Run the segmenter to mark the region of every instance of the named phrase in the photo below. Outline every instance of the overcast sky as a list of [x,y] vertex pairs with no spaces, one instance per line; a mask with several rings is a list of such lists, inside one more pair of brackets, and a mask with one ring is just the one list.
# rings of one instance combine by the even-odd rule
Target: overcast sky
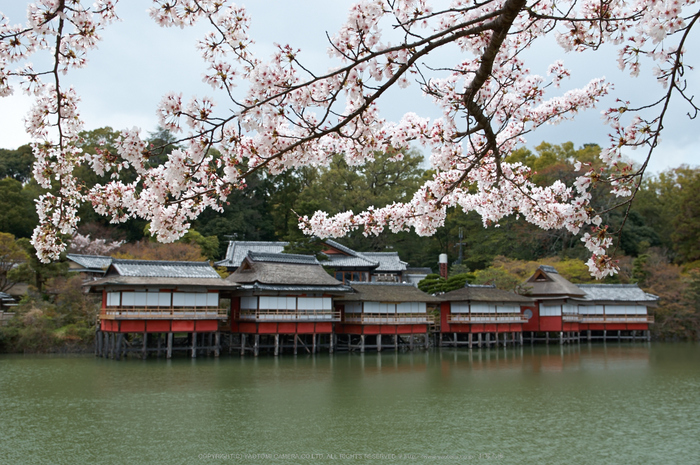
[[[182,92],[186,102],[192,95],[217,97],[216,93],[200,80],[206,68],[195,48],[195,41],[203,35],[204,25],[185,29],[167,29],[157,26],[148,16],[146,9],[150,3],[142,0],[119,0],[117,12],[122,21],[112,25],[102,32],[103,39],[98,50],[91,53],[86,69],[71,71],[63,80],[63,85],[73,84],[82,99],[80,110],[87,129],[109,126],[118,129],[137,126],[147,132],[154,130],[157,124],[155,109],[163,94],[170,91]],[[526,54],[527,64],[533,73],[544,75],[550,62],[560,59],[572,70],[572,78],[564,83],[559,92],[584,85],[592,78],[604,76],[616,85],[613,95],[595,109],[580,113],[574,122],[544,127],[528,135],[528,147],[532,148],[543,141],[559,144],[570,140],[578,147],[586,143],[607,144],[609,131],[600,118],[601,110],[614,105],[615,97],[647,104],[661,95],[662,89],[650,78],[631,79],[617,69],[614,50],[583,54],[566,54],[551,40]],[[290,0],[254,0],[243,2],[252,18],[251,36],[256,42],[254,50],[260,58],[270,57],[274,43],[287,43],[302,50],[300,59],[318,72],[338,64],[328,61],[326,32],[333,34],[344,21],[350,1]],[[700,125],[686,116],[687,108],[676,102],[668,119],[662,142],[650,167],[655,172],[684,164],[699,165]],[[17,92],[12,97],[0,98],[0,148],[14,148],[30,141],[24,130],[23,119],[30,105],[29,97]],[[409,89],[390,92],[379,105],[383,116],[389,120],[397,120],[408,111],[433,118],[441,116],[430,100],[422,96],[414,83]],[[26,2],[19,0],[0,0],[0,9],[15,25],[26,21]],[[446,50],[433,64],[454,65],[457,61]],[[699,71],[692,71],[688,73],[690,89],[700,89]],[[685,62],[700,65],[700,51],[692,49]],[[31,58],[36,70],[47,63],[46,55]],[[629,157],[639,160],[643,154],[631,151]],[[224,100],[218,99],[222,111],[227,108]],[[696,35],[690,43],[700,40]]]

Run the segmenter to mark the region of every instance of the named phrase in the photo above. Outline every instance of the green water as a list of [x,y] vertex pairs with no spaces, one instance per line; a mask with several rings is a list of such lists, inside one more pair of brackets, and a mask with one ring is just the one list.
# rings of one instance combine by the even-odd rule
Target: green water
[[700,464],[700,345],[651,343],[507,348],[469,351],[465,349],[355,355],[349,354],[247,358],[230,357],[116,362],[87,356],[0,356],[0,463],[451,463]]

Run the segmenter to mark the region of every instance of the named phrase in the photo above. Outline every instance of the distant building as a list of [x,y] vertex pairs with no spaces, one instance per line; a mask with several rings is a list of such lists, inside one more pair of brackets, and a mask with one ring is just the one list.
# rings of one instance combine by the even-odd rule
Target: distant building
[[275,355],[286,348],[291,348],[296,354],[299,347],[312,353],[325,346],[332,352],[334,348],[333,334],[334,324],[340,320],[340,314],[333,308],[333,298],[352,291],[328,274],[314,256],[249,251],[237,270],[226,279],[227,283],[237,286],[238,290],[232,298],[231,311],[231,332],[240,334],[240,345],[241,355],[248,349],[258,356],[259,349],[273,347]]
[[248,254],[248,252],[271,253],[283,253],[284,248],[288,245],[288,242],[274,241],[229,241],[225,258],[215,263],[216,267],[225,267],[230,272],[236,271]]
[[654,322],[653,316],[649,314],[649,309],[658,306],[658,297],[652,294],[646,293],[635,284],[580,284],[577,286],[585,292],[584,301],[579,302],[578,309],[581,320],[580,325],[581,331],[586,331],[587,339],[600,338],[605,339],[609,338],[622,337],[622,332],[625,332],[627,337],[633,337],[632,332],[649,333],[649,324]]
[[69,262],[69,271],[79,273],[83,279],[85,281],[102,278],[112,262],[112,257],[96,255],[72,254],[67,254],[66,257]]
[[[383,347],[392,346],[396,350],[401,345],[407,345],[412,348],[414,343],[414,336],[418,334],[427,348],[430,326],[433,322],[433,315],[427,310],[440,304],[440,299],[426,294],[409,283],[360,283],[350,282],[353,292],[338,297],[335,301],[336,309],[340,310],[341,320],[336,326],[336,333],[339,338],[339,342],[349,349],[364,352],[367,347],[381,351]],[[370,336],[370,341],[365,340]]]
[[528,320],[523,311],[535,303],[532,298],[496,288],[489,285],[477,285],[467,284],[462,288],[448,292],[441,296],[442,301],[440,316],[440,345],[456,347],[460,345],[477,346],[511,342],[522,344],[523,340],[522,334],[523,326]]
[[535,272],[524,284],[529,296],[535,299],[534,306],[524,311],[529,321],[523,327],[526,337],[532,341],[544,341],[557,340],[561,343],[581,340],[581,331],[586,331],[587,340],[596,339],[649,338],[649,323],[653,322],[653,318],[648,313],[648,308],[656,305],[657,297],[645,293],[635,284],[626,285],[610,284],[587,284],[575,285],[559,275],[555,268],[542,265]]
[[17,302],[13,297],[8,294],[4,292],[0,292],[0,326],[4,326],[16,313],[8,311],[12,309],[17,306]]
[[[100,354],[119,358],[126,348],[122,344],[125,335],[137,333],[142,336],[142,346],[135,351],[141,351],[146,357],[149,335],[157,336],[159,351],[161,347],[161,335],[167,335],[167,357],[173,353],[173,333],[189,333],[190,342],[186,349],[195,357],[199,347],[204,345],[202,334],[219,336],[219,323],[228,320],[228,308],[220,306],[220,293],[230,291],[237,286],[224,281],[207,262],[181,262],[114,259],[102,279],[87,282],[85,286],[92,292],[102,294],[102,304],[99,317],[100,322],[97,345]],[[214,347],[210,342],[207,348],[213,347],[218,352],[218,340]]]
[[[397,252],[357,252],[333,240],[328,239],[320,241],[323,247],[322,252],[329,260],[322,261],[321,265],[334,271],[335,278],[344,283],[355,282],[402,282],[406,280],[407,263],[402,261]],[[241,241],[231,241],[228,246],[225,258],[214,265],[225,267],[230,272],[236,271],[249,252],[264,253],[282,253],[289,242]]]

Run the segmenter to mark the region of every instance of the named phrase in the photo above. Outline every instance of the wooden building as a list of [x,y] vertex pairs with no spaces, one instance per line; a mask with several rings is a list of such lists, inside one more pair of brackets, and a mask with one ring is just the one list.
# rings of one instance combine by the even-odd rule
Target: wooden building
[[[336,279],[344,283],[355,282],[402,282],[407,280],[407,263],[402,261],[397,252],[357,252],[331,239],[319,240],[322,247],[322,253],[329,259],[320,264],[325,267],[334,271]],[[228,246],[226,255],[224,259],[215,264],[226,268],[228,272],[234,272],[240,267],[248,252],[277,254],[282,252],[289,242],[241,241],[231,241]]]
[[339,347],[362,352],[369,348],[379,351],[388,347],[397,350],[401,346],[413,349],[416,335],[420,338],[427,349],[429,342],[429,331],[433,321],[433,316],[428,310],[438,305],[440,300],[421,291],[409,283],[359,283],[351,282],[353,292],[339,297],[335,301],[335,307],[340,312],[341,322],[335,326]]
[[523,285],[527,291],[527,295],[535,300],[534,305],[523,311],[529,321],[523,325],[524,337],[531,342],[540,341],[546,342],[555,341],[562,343],[578,341],[580,336],[580,316],[578,312],[578,302],[584,298],[584,291],[564,278],[551,266],[541,265],[535,272]]
[[329,275],[314,257],[291,254],[254,252],[249,251],[238,269],[225,280],[229,283],[239,287],[231,301],[231,331],[240,335],[240,355],[251,350],[256,357],[261,349],[273,349],[275,356],[285,349],[292,349],[295,355],[300,347],[312,354],[322,347],[327,347],[331,353],[334,348],[334,324],[340,321],[340,314],[333,306],[333,297],[351,292],[351,289]]
[[642,339],[650,340],[649,324],[654,322],[653,316],[649,314],[649,308],[657,306],[658,296],[646,293],[635,284],[581,284],[577,286],[584,292],[584,299],[578,302],[578,311],[580,318],[580,331],[585,333],[587,340],[598,339]]
[[443,301],[440,308],[440,346],[448,346],[457,347],[461,345],[466,345],[471,348],[474,344],[479,347],[493,345],[512,343],[523,343],[523,325],[528,322],[524,310],[532,307],[534,303],[533,299],[487,285],[475,285],[467,284],[462,288],[452,291],[441,296]]
[[[104,278],[86,283],[90,291],[101,294],[102,302],[99,327],[96,336],[96,351],[98,355],[119,359],[125,352],[139,352],[144,358],[150,352],[165,353],[169,359],[174,350],[188,350],[194,358],[199,350],[208,350],[219,356],[220,344],[219,324],[228,320],[228,301],[221,301],[221,293],[230,292],[235,286],[221,279],[214,269],[206,262],[177,262],[113,259]],[[184,344],[174,343],[174,337],[187,339]]]
[[322,252],[330,259],[323,265],[335,271],[335,279],[345,283],[356,282],[395,282],[399,283],[404,281],[404,274],[407,269],[407,263],[400,260],[398,252],[357,252],[333,240],[327,239],[322,241],[324,247]]

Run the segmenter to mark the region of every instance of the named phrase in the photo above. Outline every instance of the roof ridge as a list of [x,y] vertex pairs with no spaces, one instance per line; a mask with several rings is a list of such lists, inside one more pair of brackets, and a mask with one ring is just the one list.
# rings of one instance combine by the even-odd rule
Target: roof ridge
[[157,260],[135,259],[122,259],[112,258],[113,264],[150,264],[165,265],[192,266],[201,266],[205,265],[209,267],[210,265],[208,261],[179,261]]

